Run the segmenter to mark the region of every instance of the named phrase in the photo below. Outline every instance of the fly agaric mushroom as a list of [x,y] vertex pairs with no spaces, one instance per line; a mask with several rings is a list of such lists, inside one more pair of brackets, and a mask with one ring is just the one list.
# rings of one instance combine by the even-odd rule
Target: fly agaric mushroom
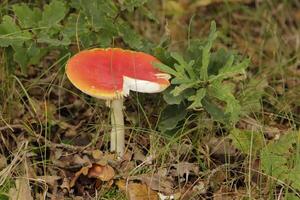
[[119,156],[123,156],[125,147],[124,136],[123,98],[129,95],[130,90],[145,93],[155,93],[160,92],[167,88],[170,84],[168,80],[171,76],[169,74],[161,73],[158,69],[154,68],[154,63],[159,61],[158,59],[146,53],[120,49],[121,48],[111,48],[105,49],[95,48],[97,49],[85,50],[80,52],[68,60],[66,67],[66,72],[67,76],[74,86],[83,92],[91,96],[101,99],[107,100],[111,108],[111,122],[112,126],[111,137],[111,151],[117,152]]

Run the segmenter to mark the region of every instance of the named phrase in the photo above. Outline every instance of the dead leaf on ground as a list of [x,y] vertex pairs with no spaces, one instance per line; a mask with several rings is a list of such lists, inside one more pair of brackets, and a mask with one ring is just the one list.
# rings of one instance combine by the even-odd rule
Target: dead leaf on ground
[[[231,189],[225,186],[221,186],[221,188],[213,194],[213,199],[216,200],[237,200],[242,199],[248,196],[247,191],[243,189]],[[256,199],[255,196],[255,194],[253,194],[252,198]]]
[[185,175],[187,178],[191,172],[196,175],[199,173],[199,167],[196,163],[180,162],[180,163],[172,165],[176,170],[178,175],[181,177],[182,177]]
[[235,156],[236,154],[236,148],[233,146],[228,138],[224,138],[210,137],[206,143],[210,150],[210,152],[212,155],[221,156],[225,156],[223,155],[230,156]]
[[160,176],[157,174],[145,174],[138,176],[130,177],[130,180],[139,180],[143,183],[144,183],[153,190],[158,191],[165,194],[172,194],[174,193],[173,188],[174,187],[173,182],[174,182],[171,178],[162,176]]
[[157,192],[154,191],[146,185],[145,184],[137,183],[130,183],[126,184],[125,180],[121,180],[117,181],[117,185],[121,191],[125,192],[129,200],[159,200]]
[[33,200],[33,197],[31,195],[31,190],[28,179],[22,178],[17,178],[15,184],[16,182],[16,188],[12,188],[9,190],[9,194],[10,200]]
[[202,195],[206,193],[209,187],[208,183],[200,180],[196,183],[194,183],[191,185],[187,185],[183,188],[181,190],[182,196],[181,194],[180,200],[185,200],[196,199],[197,196]]
[[85,155],[82,157],[77,154],[75,154],[74,157],[73,163],[76,165],[87,166],[91,166],[91,162],[87,155]]
[[51,186],[54,186],[55,185],[57,181],[61,179],[61,177],[59,176],[51,175],[53,176],[50,175],[46,176],[38,176],[35,178],[43,180],[44,182]]

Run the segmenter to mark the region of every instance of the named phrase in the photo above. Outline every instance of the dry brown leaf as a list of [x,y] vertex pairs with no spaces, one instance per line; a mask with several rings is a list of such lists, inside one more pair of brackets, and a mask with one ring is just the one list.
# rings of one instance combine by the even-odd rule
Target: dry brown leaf
[[120,190],[126,192],[126,194],[129,200],[159,200],[159,198],[157,192],[153,191],[151,188],[147,187],[147,185],[139,183],[130,183],[126,184],[125,180],[120,180],[116,183]]
[[[248,196],[247,193],[249,193],[245,190],[241,188],[242,189],[236,189],[234,190],[225,186],[221,186],[220,189],[213,194],[213,199],[216,200],[238,200],[243,199]],[[253,199],[257,199],[255,198],[255,194],[253,194],[251,195]]]
[[33,200],[33,197],[31,195],[31,190],[28,179],[20,178],[18,179],[16,179],[16,188],[12,188],[9,190],[9,194],[10,200]]
[[61,177],[59,176],[53,176],[50,175],[46,176],[38,176],[35,178],[43,180],[44,182],[51,186],[54,186],[56,182],[57,181],[61,179]]
[[102,181],[109,181],[113,179],[115,175],[115,171],[114,170],[111,166],[107,165],[103,166],[101,165],[95,164],[89,169],[88,176],[90,178],[96,178],[101,180]]
[[125,161],[124,163],[123,161],[118,169],[119,174],[122,174],[123,178],[124,177],[128,175],[133,171],[131,170],[134,170],[136,166],[134,161]]
[[188,177],[191,172],[195,174],[196,176],[199,172],[199,166],[197,164],[193,163],[184,162],[180,162],[180,163],[172,165],[174,167],[177,169],[177,174],[181,177],[183,177],[185,173],[187,177]]
[[86,166],[91,166],[91,162],[88,157],[88,156],[85,155],[82,157],[77,154],[75,154],[74,157],[73,163],[77,165]]
[[210,137],[206,143],[210,150],[210,153],[213,155],[220,156],[224,156],[224,155],[228,156],[232,156],[236,155],[236,148],[233,146],[228,138],[224,138]]
[[132,180],[139,180],[143,182],[141,183],[144,183],[153,190],[158,191],[165,194],[171,194],[174,192],[173,189],[173,180],[170,179],[172,178],[163,177],[165,176],[160,176],[157,174],[144,174],[142,175],[129,178]]

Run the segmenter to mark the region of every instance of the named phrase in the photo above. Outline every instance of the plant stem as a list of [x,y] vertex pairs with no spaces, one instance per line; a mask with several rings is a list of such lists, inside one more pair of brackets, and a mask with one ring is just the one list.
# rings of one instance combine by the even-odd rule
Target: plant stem
[[112,127],[111,134],[111,151],[115,151],[121,158],[123,156],[125,147],[124,121],[123,110],[123,99],[117,99],[111,101],[111,123]]

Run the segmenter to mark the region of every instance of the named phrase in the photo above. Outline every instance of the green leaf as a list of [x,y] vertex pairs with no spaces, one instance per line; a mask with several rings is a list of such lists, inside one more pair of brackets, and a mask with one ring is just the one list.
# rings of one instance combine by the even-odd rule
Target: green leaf
[[114,18],[118,15],[118,10],[113,1],[101,0],[80,0],[80,5],[81,9],[86,17],[87,17],[87,21],[89,24],[89,26],[93,27],[95,31],[97,31],[102,28],[104,28],[109,24],[113,25]]
[[155,67],[162,71],[163,72],[167,73],[171,75],[177,76],[177,72],[172,68],[162,63],[158,62],[154,63],[153,62],[154,67]]
[[212,45],[213,44],[209,41],[205,47],[203,48],[202,63],[200,71],[200,74],[201,80],[206,81],[208,80],[208,68],[210,57],[210,53],[211,55],[210,50]]
[[219,73],[216,77],[221,79],[230,78],[234,76],[234,75],[241,74],[245,74],[245,70],[248,66],[249,65],[249,61],[250,60],[246,59],[242,62],[236,64],[232,66],[234,57],[233,58],[233,54],[228,60],[224,67],[220,69]]
[[218,99],[222,101],[226,102],[225,111],[225,113],[228,117],[229,115],[229,120],[234,123],[238,121],[240,113],[241,113],[241,108],[239,103],[232,93],[232,89],[229,84],[224,84],[218,81],[215,81],[208,87],[209,91],[208,90],[209,95]]
[[201,80],[206,81],[208,80],[208,68],[210,60],[211,52],[212,45],[214,41],[217,37],[218,33],[216,31],[216,23],[213,21],[211,24],[209,38],[208,36],[208,40],[205,46],[203,47],[202,52],[202,63],[200,71],[200,74]]
[[227,123],[227,120],[225,114],[222,109],[218,108],[220,107],[208,98],[206,97],[204,97],[202,101],[202,104],[205,110],[211,115],[213,119],[219,122],[223,123]]
[[299,147],[300,149],[299,142],[300,142],[299,137],[299,132],[290,132],[282,135],[278,141],[273,141],[268,144],[261,152],[260,159],[261,157],[261,165],[262,169],[267,175],[272,176],[279,180],[283,182],[290,182],[292,186],[296,188],[296,189],[300,189],[300,164]]
[[29,6],[23,3],[21,4],[16,4],[11,7],[18,18],[18,19],[22,28],[29,28],[36,27],[38,23],[38,22],[41,18],[42,14],[40,10],[41,9],[35,8],[33,9],[29,8]]
[[50,36],[45,34],[41,34],[37,40],[38,43],[45,43],[49,45],[50,46],[55,46],[53,47],[62,46],[66,46],[70,45],[71,41],[66,37],[62,37],[64,38],[60,40],[56,38],[50,38]]
[[163,93],[163,97],[164,99],[167,103],[167,104],[171,105],[176,104],[178,105],[179,104],[185,99],[191,96],[195,93],[193,89],[189,89],[185,90],[178,95],[176,96],[174,96],[171,92],[174,88],[175,87],[170,87],[166,89]]
[[175,97],[176,96],[180,95],[183,91],[188,89],[193,88],[194,85],[198,83],[191,82],[193,83],[183,84],[180,85],[175,87],[174,90],[171,91],[171,95],[172,93]]
[[129,45],[131,48],[138,49],[142,48],[142,40],[141,36],[136,33],[133,29],[131,29],[129,25],[125,23],[123,23],[119,25],[119,33],[122,37],[125,43]]
[[250,131],[237,129],[233,129],[228,137],[232,140],[233,145],[243,153],[248,155],[252,154],[256,155],[256,153],[264,147],[264,137],[263,133],[259,132]]
[[42,14],[42,20],[39,22],[40,26],[45,27],[51,27],[57,25],[65,16],[67,12],[67,9],[65,3],[61,1],[57,0],[53,0],[49,5],[45,5],[44,8],[44,10]]
[[160,121],[158,126],[161,131],[163,132],[174,129],[178,124],[178,123],[184,119],[187,113],[187,111],[183,105],[184,104],[179,104],[181,105],[170,105],[168,106],[162,111]]
[[206,94],[206,90],[205,88],[201,88],[200,90],[199,88],[195,95],[189,97],[188,99],[189,101],[193,101],[193,103],[187,108],[192,109],[201,108],[202,106],[202,100],[205,96]]
[[27,53],[27,49],[22,47],[17,47],[15,50],[14,56],[14,60],[20,65],[22,73],[24,73],[25,74],[27,70],[27,65],[29,61],[29,59],[26,53]]
[[47,50],[45,48],[43,49],[38,48],[35,44],[32,44],[28,47],[20,47],[18,46],[14,47],[14,61],[16,61],[19,65],[21,69],[22,73],[26,74],[27,70],[27,67],[32,64],[36,64],[40,62],[41,57],[45,54]]
[[211,54],[210,61],[208,68],[208,74],[211,75],[216,75],[218,74],[220,69],[223,68],[230,56],[233,55],[230,51],[228,51],[223,48],[220,49],[219,48],[216,52],[212,52]]
[[261,108],[261,99],[262,97],[265,93],[265,89],[268,85],[268,81],[265,79],[260,80],[253,78],[249,80],[249,82],[244,85],[243,89],[240,93],[238,97],[241,107],[242,110],[241,111],[242,115],[246,115],[251,113],[258,112]]
[[143,6],[148,0],[126,0],[124,1],[123,2],[122,9],[125,10],[125,9],[129,11],[129,12],[133,12],[135,8]]
[[[194,61],[192,59],[188,64],[181,55],[177,53],[171,53],[171,56],[179,63],[174,65],[177,72],[180,76],[186,79],[189,78],[195,80],[196,80],[196,75],[193,70],[192,66],[194,65]],[[187,71],[187,75],[186,73]]]
[[31,39],[32,38],[31,34],[27,31],[23,31],[16,25],[11,17],[6,15],[2,18],[2,22],[0,25],[0,47],[16,46],[22,46],[22,44],[26,41]]
[[81,35],[85,33],[89,32],[89,31],[86,25],[86,21],[83,14],[76,14],[72,13],[74,14],[70,14],[67,19],[62,30],[62,34],[71,39],[77,39],[76,37],[77,35],[79,40],[81,36]]

